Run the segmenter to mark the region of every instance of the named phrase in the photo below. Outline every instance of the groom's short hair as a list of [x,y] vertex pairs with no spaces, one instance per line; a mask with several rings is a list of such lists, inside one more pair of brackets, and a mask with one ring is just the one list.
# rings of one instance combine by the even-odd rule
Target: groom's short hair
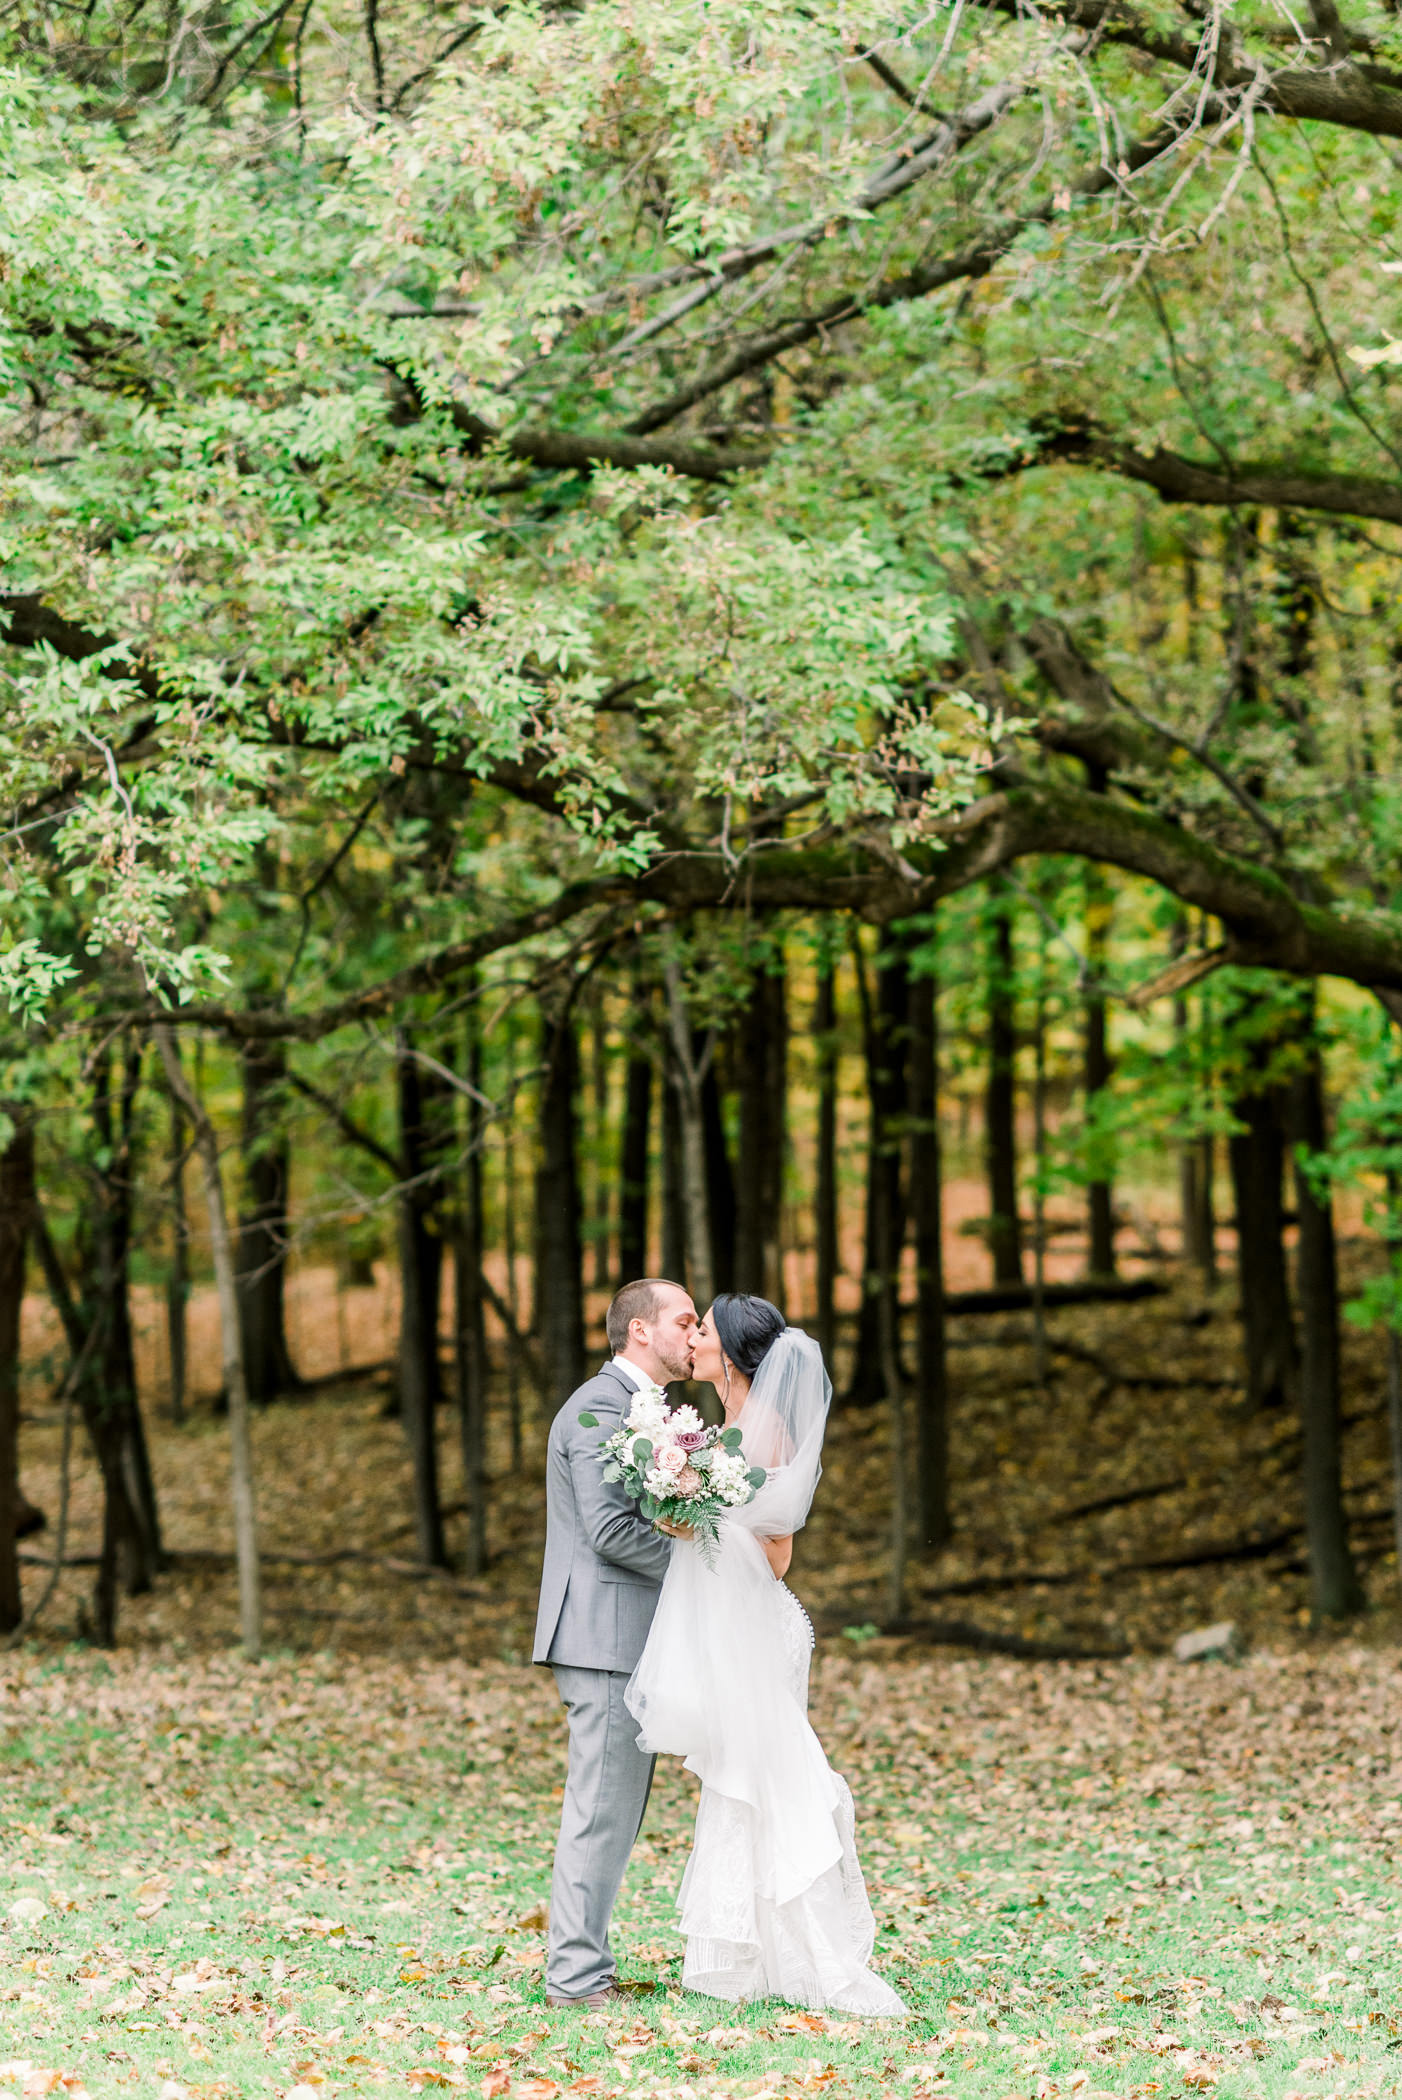
[[684,1288],[664,1278],[645,1278],[625,1284],[612,1299],[606,1314],[606,1337],[611,1351],[616,1354],[628,1346],[630,1323],[635,1319],[651,1322],[659,1311],[659,1292],[669,1289],[679,1290]]

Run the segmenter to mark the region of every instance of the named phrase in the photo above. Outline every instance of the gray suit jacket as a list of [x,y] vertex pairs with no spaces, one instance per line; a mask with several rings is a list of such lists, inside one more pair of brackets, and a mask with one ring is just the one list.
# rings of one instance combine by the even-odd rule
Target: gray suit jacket
[[[632,1671],[642,1653],[670,1556],[670,1541],[647,1524],[620,1482],[606,1482],[597,1455],[600,1444],[622,1424],[635,1390],[625,1374],[609,1363],[571,1395],[552,1423],[547,1449],[547,1529],[533,1661],[609,1671]],[[586,1429],[577,1419],[582,1410],[596,1414],[599,1426]]]

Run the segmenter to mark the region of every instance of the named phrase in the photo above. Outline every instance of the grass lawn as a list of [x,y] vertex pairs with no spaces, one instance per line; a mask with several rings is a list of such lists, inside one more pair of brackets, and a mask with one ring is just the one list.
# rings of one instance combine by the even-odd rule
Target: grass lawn
[[461,2090],[491,2100],[549,2100],[558,2089],[602,2096],[810,2092],[992,2095],[1383,2095],[1402,2083],[1399,1668],[1391,1652],[1347,1647],[1187,1668],[1152,1659],[1098,1666],[885,1658],[828,1642],[815,1672],[814,1721],[858,1796],[860,1843],[880,1927],[876,1962],[912,2002],[903,2025],[821,2019],[770,2003],[739,2009],[681,1995],[672,1905],[690,1834],[691,1788],[675,1765],[663,1768],[615,1921],[621,1971],[642,1986],[620,2016],[548,2012],[542,1995],[543,1909],[564,1759],[563,1724],[548,1675],[505,1662],[286,1655],[258,1665],[155,1648],[103,1657],[79,1650],[19,1653],[0,1662],[0,1931],[0,2092],[229,2096]]

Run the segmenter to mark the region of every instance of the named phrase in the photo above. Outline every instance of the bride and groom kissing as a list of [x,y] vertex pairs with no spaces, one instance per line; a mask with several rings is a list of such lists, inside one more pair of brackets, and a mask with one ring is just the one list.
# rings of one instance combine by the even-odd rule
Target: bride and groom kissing
[[[806,1715],[813,1627],[783,1578],[818,1482],[831,1387],[818,1345],[762,1297],[723,1293],[702,1317],[679,1284],[643,1278],[617,1292],[605,1320],[611,1359],[563,1404],[548,1439],[546,1544],[533,1661],[551,1666],[569,1719],[569,1760],[550,1897],[546,1987],[551,2005],[600,2008],[619,1996],[608,1923],[644,1815],[657,1753],[678,1755],[701,1783],[694,1842],[678,1896],[686,1989],[733,2001],[773,1996],[807,2008],[892,2017],[905,2013],[902,1999],[869,1968],[875,1927],[855,1849],[851,1793],[828,1762]],[[711,1383],[764,1485],[722,1520],[717,1550],[707,1555],[684,1527],[663,1532],[599,1462],[600,1444],[626,1423],[640,1396],[691,1377]]]

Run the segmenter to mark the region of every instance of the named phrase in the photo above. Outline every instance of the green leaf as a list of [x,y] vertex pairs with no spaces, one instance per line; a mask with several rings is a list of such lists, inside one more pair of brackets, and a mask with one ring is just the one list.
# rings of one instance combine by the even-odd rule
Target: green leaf
[[591,1412],[583,1411],[578,1414],[578,1420],[581,1425],[587,1427],[599,1427],[598,1417]]
[[634,1440],[633,1447],[633,1452],[635,1460],[640,1466],[652,1457],[654,1447],[651,1441],[643,1437],[639,1437]]
[[743,1433],[739,1427],[734,1426],[724,1429],[717,1442],[726,1450],[733,1451],[740,1447]]
[[758,1467],[752,1467],[748,1472],[746,1477],[751,1485],[757,1490],[765,1485],[767,1478],[765,1469]]

